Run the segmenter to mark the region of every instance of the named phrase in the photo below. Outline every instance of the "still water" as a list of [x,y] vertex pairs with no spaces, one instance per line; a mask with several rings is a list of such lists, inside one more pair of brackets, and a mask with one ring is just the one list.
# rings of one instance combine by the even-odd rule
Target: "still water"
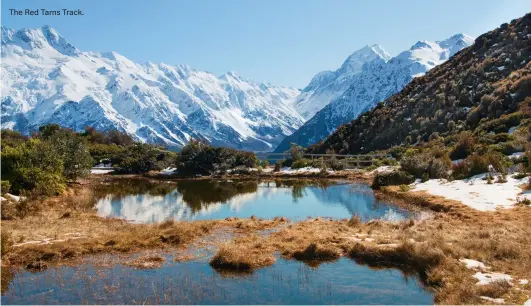
[[263,182],[255,181],[234,181],[194,180],[174,182],[152,183],[139,180],[120,180],[100,186],[97,190],[97,199],[96,207],[100,216],[115,217],[137,222],[147,223],[160,222],[170,218],[181,220],[224,219],[228,217],[248,218],[254,216],[261,218],[271,218],[282,216],[294,220],[299,220],[309,217],[349,218],[353,215],[358,215],[365,221],[373,219],[400,220],[418,216],[418,214],[375,199],[372,189],[366,185],[314,180],[290,180]]
[[169,255],[163,267],[151,270],[142,270],[118,264],[106,269],[90,262],[76,267],[57,267],[33,274],[26,271],[15,273],[14,278],[3,291],[1,300],[2,304],[433,304],[432,294],[425,290],[416,278],[403,273],[395,269],[375,270],[358,264],[346,258],[331,262],[324,263],[314,269],[298,261],[280,259],[271,267],[261,269],[249,274],[219,274],[204,261],[174,262]]

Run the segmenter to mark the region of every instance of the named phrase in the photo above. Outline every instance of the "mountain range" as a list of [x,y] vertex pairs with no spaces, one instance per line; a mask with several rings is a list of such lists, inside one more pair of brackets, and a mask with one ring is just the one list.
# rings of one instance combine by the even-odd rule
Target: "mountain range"
[[2,27],[1,31],[2,85],[1,102],[2,128],[10,128],[29,134],[48,123],[56,123],[79,131],[88,126],[103,130],[116,129],[126,132],[138,140],[179,148],[192,137],[205,140],[215,145],[258,151],[270,151],[286,136],[290,134],[303,124],[304,120],[293,107],[294,99],[300,92],[296,89],[276,86],[247,80],[232,72],[218,76],[183,65],[154,64],[150,63],[138,64],[115,52],[82,52],[49,26],[43,28],[14,30]]
[[116,129],[128,133],[137,140],[180,148],[191,138],[203,139],[215,145],[255,151],[285,151],[291,142],[308,146],[325,138],[339,126],[352,120],[386,98],[399,91],[414,78],[422,75],[474,42],[469,36],[459,34],[438,42],[421,41],[393,58],[378,45],[366,46],[350,55],[337,70],[319,72],[303,90],[254,82],[231,72],[219,76],[184,65],[155,64],[150,62],[138,64],[115,52],[82,52],[50,26],[40,28],[15,30],[2,27],[2,91],[1,96],[2,128],[11,128],[29,135],[43,124],[54,123],[80,131],[88,125],[100,130]]
[[508,155],[525,150],[531,141],[529,121],[531,112],[531,12],[522,17],[503,24],[498,28],[477,37],[473,45],[457,53],[447,61],[432,69],[422,77],[413,79],[404,89],[386,99],[351,122],[340,127],[324,140],[310,147],[308,151],[318,153],[333,151],[340,154],[355,154],[388,149],[395,146],[397,150],[429,142],[448,147],[454,146],[459,139],[479,143]]
[[362,113],[373,107],[379,102],[398,92],[414,78],[421,76],[434,67],[444,62],[460,50],[471,45],[474,40],[469,36],[462,34],[457,34],[445,40],[433,42],[423,40],[416,43],[409,49],[404,51],[392,58],[378,45],[367,46],[353,53],[338,70],[320,72],[315,76],[307,87],[302,90],[296,101],[296,108],[308,121],[294,133],[284,139],[274,152],[284,152],[293,143],[306,147],[325,138],[338,127],[355,119]]

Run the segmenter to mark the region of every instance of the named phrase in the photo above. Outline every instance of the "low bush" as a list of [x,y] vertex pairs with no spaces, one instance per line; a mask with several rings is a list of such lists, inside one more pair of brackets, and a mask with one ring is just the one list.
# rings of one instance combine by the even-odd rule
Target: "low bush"
[[400,163],[402,169],[417,178],[422,178],[426,180],[430,178],[447,178],[451,168],[451,161],[444,151],[436,150],[428,154],[420,153],[414,150],[405,153]]
[[446,155],[441,158],[433,158],[429,163],[428,169],[428,173],[430,178],[447,178],[449,175],[451,168],[452,162]]
[[463,159],[465,158],[472,153],[473,149],[474,146],[476,141],[474,136],[469,132],[468,131],[462,133],[458,135],[456,144],[450,153],[450,157],[452,160]]
[[408,150],[404,155],[401,161],[400,160],[401,169],[409,173],[415,177],[420,178],[424,173],[428,171],[429,163],[428,158],[424,155],[415,150]]
[[291,167],[293,163],[293,160],[290,158],[287,159],[282,161],[281,163],[282,167]]
[[13,244],[13,242],[11,236],[6,230],[2,230],[1,233],[1,246],[0,244],[1,252],[1,256],[3,256],[11,251]]
[[410,184],[414,182],[415,178],[410,174],[401,170],[396,171],[379,173],[374,178],[372,186],[374,188],[378,188],[382,186]]
[[177,158],[177,168],[179,173],[186,175],[195,175],[193,174],[209,175],[218,172],[222,172],[240,166],[251,168],[258,166],[258,161],[254,153],[241,151],[233,149],[220,147],[214,147],[197,140],[192,140],[185,146],[184,146]]
[[295,161],[294,161],[291,166],[292,169],[298,169],[310,166],[312,165],[312,161],[307,159],[300,159]]
[[279,160],[278,162],[276,162],[274,167],[273,172],[279,172],[282,166],[282,164]]
[[0,186],[1,194],[9,193],[11,187],[11,183],[9,181],[5,180],[1,180]]
[[24,190],[35,190],[44,195],[53,195],[61,193],[65,187],[65,179],[63,175],[64,165],[59,153],[50,143],[39,139],[32,138],[16,147],[3,147],[1,155],[1,166],[2,178],[8,180],[11,184],[11,190],[17,194]]
[[338,171],[339,170],[343,170],[346,168],[346,164],[344,160],[339,160],[333,157],[332,157],[328,163],[329,167],[334,170]]
[[176,154],[147,144],[138,143],[126,148],[117,159],[119,160],[118,167],[118,172],[125,173],[143,173],[154,170],[161,170],[174,164],[176,158]]
[[399,186],[399,190],[402,192],[407,192],[411,190],[411,187],[408,185],[403,184]]
[[463,161],[452,166],[452,174],[453,178],[458,179],[462,179],[489,172],[492,169],[488,169],[492,166],[493,170],[501,174],[506,175],[507,173],[507,169],[511,166],[511,162],[502,154],[498,152],[488,152],[482,155],[478,154],[474,154],[468,157]]

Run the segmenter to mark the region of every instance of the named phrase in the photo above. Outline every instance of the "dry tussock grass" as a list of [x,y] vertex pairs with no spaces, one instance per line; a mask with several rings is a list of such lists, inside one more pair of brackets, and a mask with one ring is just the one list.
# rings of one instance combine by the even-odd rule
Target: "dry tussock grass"
[[[399,268],[406,273],[416,272],[427,287],[434,291],[437,304],[462,304],[487,303],[479,297],[484,296],[505,299],[507,303],[521,303],[527,300],[531,294],[531,287],[496,283],[486,286],[476,286],[477,279],[472,277],[475,271],[469,269],[458,259],[467,258],[481,261],[490,267],[490,271],[506,273],[516,279],[531,279],[531,209],[523,207],[493,212],[472,212],[465,218],[459,217],[470,209],[459,203],[449,202],[450,207],[444,207],[431,219],[420,221],[406,221],[395,223],[376,221],[364,223],[356,218],[349,220],[326,220],[318,218],[292,224],[261,239],[259,244],[245,244],[245,248],[237,242],[226,244],[220,252],[227,253],[233,252],[244,260],[257,254],[263,257],[272,256],[277,250],[283,257],[305,261],[312,265],[341,256],[348,256],[360,263],[376,268],[389,267]],[[423,194],[415,194],[410,197],[419,196],[418,202],[427,201]],[[447,205],[444,199],[436,199],[435,205]]]
[[275,258],[272,247],[264,243],[263,238],[253,235],[242,237],[240,237],[229,243],[223,244],[220,246],[217,252],[210,261],[211,266],[217,269],[224,269],[245,271],[270,265],[275,262]]
[[140,269],[150,269],[157,268],[161,267],[166,260],[166,258],[162,256],[158,255],[146,255],[137,258],[133,260],[126,263],[126,265],[134,267]]
[[135,224],[119,219],[98,217],[93,209],[93,196],[88,185],[79,185],[68,189],[63,196],[40,200],[35,203],[40,208],[36,213],[21,219],[4,220],[1,225],[3,234],[8,235],[14,245],[9,248],[9,252],[1,255],[3,263],[15,265],[25,265],[35,262],[46,262],[67,260],[80,257],[81,255],[108,252],[132,252],[145,249],[185,246],[203,236],[210,234],[216,228],[232,228],[239,232],[252,232],[276,227],[289,221],[283,218],[277,218],[273,220],[249,219],[237,219],[209,221],[197,221],[193,222],[168,220],[158,224]]

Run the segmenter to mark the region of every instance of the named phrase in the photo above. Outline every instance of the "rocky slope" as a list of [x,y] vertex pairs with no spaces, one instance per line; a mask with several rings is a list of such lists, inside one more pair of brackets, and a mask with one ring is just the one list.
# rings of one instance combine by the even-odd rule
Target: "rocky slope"
[[[285,138],[275,151],[282,152],[289,148],[290,143],[293,142],[306,147],[325,138],[339,126],[354,119],[363,112],[368,110],[379,102],[399,91],[410,82],[413,78],[421,76],[434,67],[446,61],[457,52],[473,43],[473,39],[463,34],[457,34],[443,41],[432,42],[426,41],[419,41],[409,49],[390,59],[385,56],[364,57],[369,60],[357,67],[356,73],[349,75],[340,86],[326,85],[327,95],[321,94],[320,97],[332,99],[326,105],[293,134]],[[306,91],[306,87],[297,99],[297,104]],[[308,87],[312,85],[322,73],[314,78]],[[306,103],[312,103],[311,99]]]
[[402,90],[348,124],[342,126],[322,142],[310,148],[311,152],[325,152],[331,149],[338,153],[359,153],[389,148],[394,145],[413,144],[442,136],[446,137],[469,131],[480,137],[491,140],[495,143],[505,138],[512,138],[511,131],[531,116],[531,13],[515,20],[477,38],[472,46],[459,52],[448,61],[429,71],[425,76],[416,78]]

